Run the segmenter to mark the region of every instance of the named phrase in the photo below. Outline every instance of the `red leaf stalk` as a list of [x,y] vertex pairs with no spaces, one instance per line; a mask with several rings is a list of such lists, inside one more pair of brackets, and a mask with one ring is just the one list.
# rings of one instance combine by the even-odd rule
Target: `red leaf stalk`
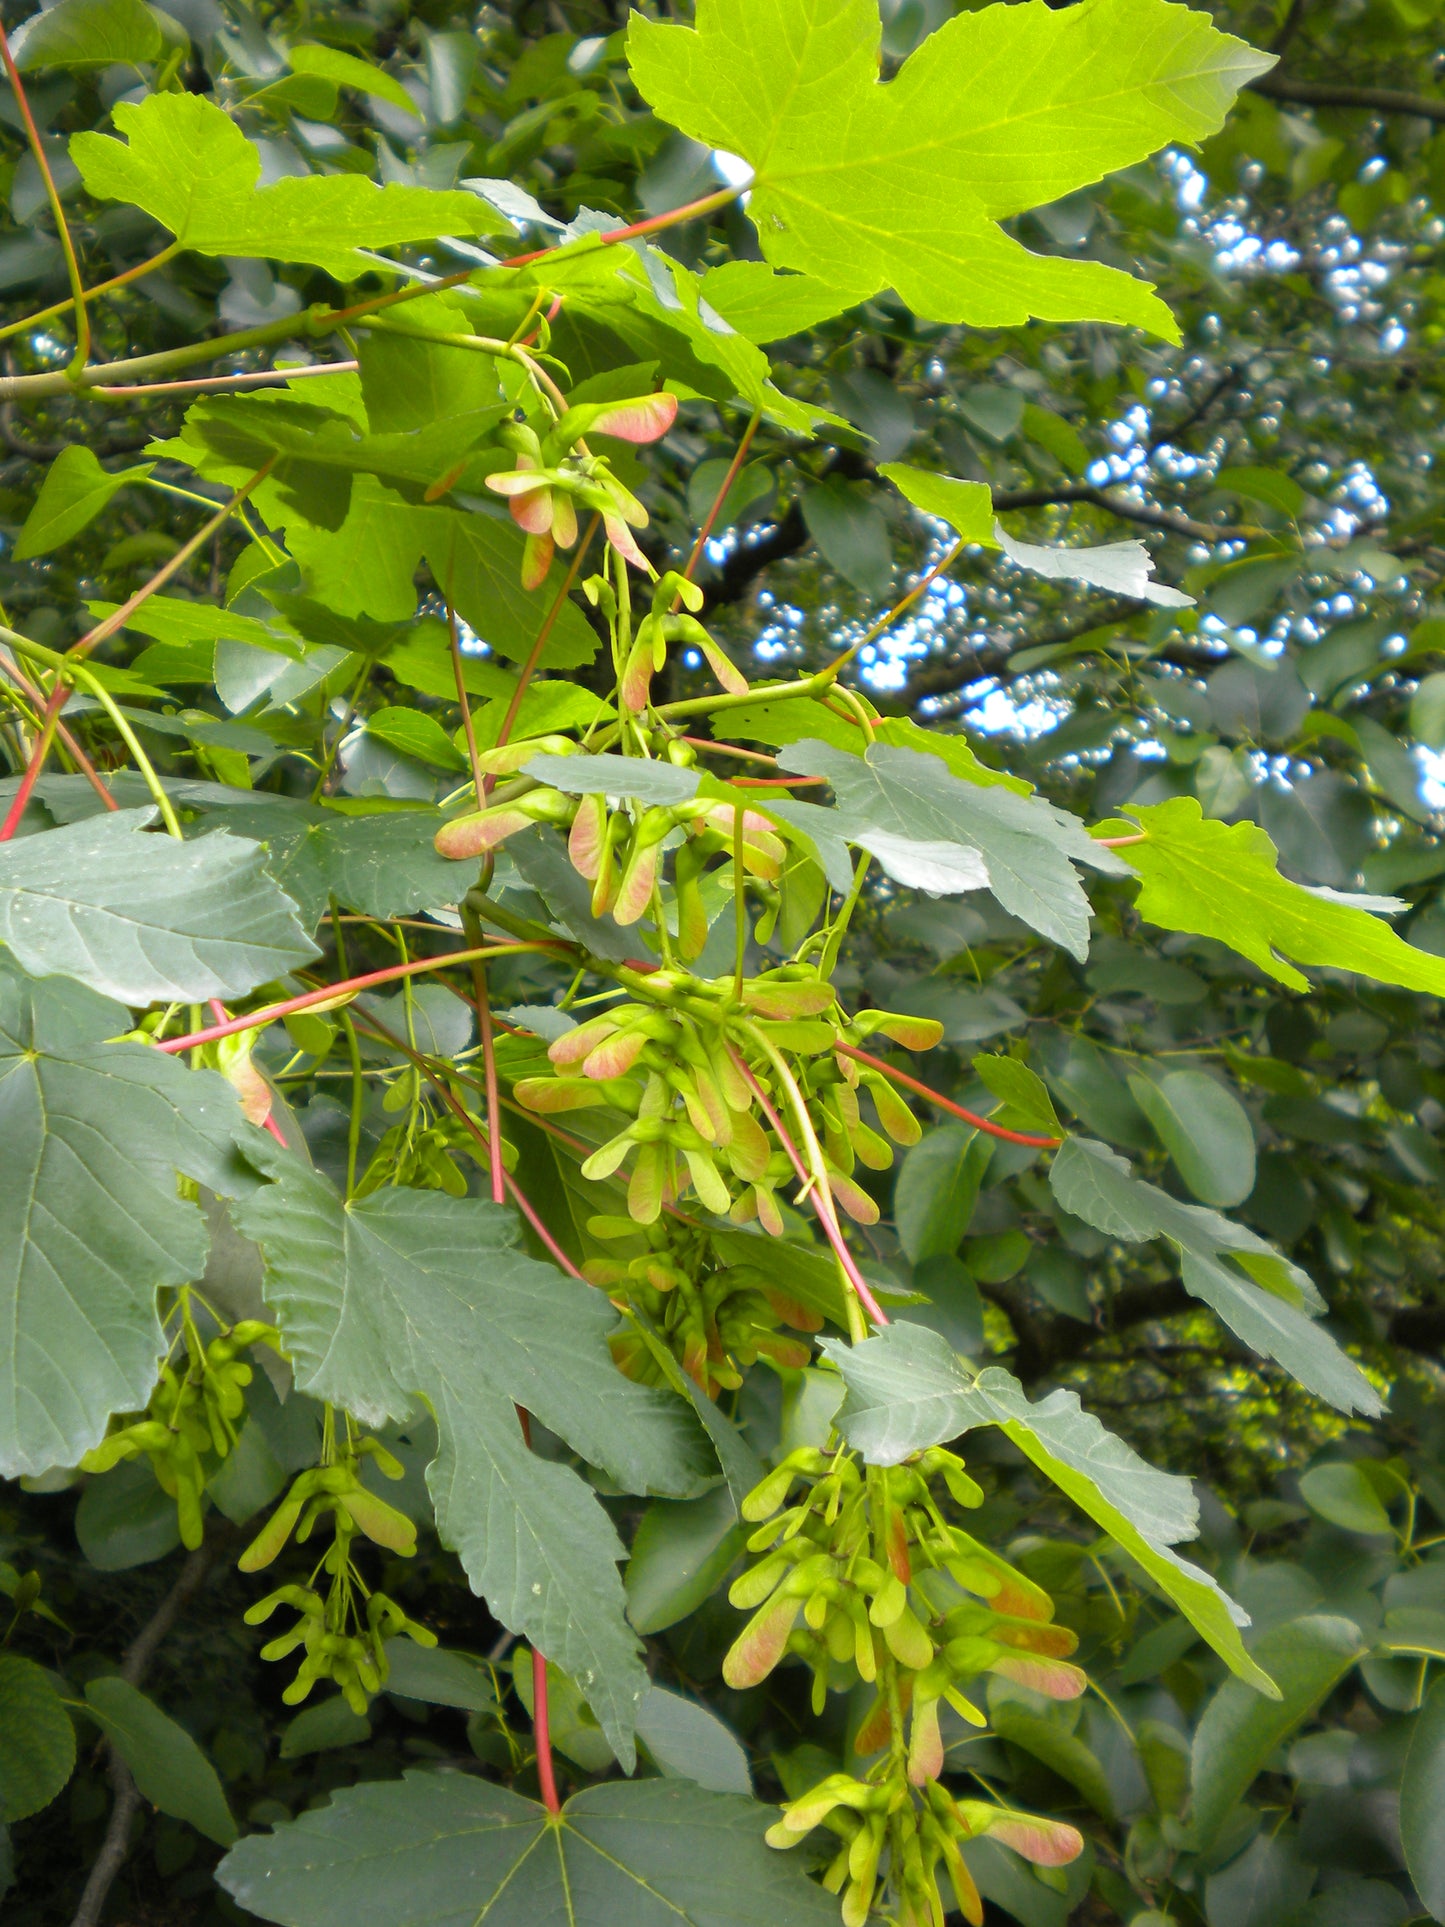
[[1017,1132],[994,1123],[987,1118],[945,1097],[911,1076],[891,1066],[883,1060],[854,1046],[840,1042],[834,1046],[837,1051],[867,1065],[886,1076],[892,1081],[911,1089],[938,1107],[968,1122],[990,1135],[1005,1141],[1038,1148],[1056,1148],[1063,1140],[1058,1137]]

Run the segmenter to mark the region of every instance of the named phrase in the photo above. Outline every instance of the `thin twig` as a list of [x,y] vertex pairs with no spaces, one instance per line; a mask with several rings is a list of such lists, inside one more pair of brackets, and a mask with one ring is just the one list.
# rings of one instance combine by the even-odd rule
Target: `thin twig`
[[473,778],[474,791],[479,811],[487,807],[487,789],[484,774],[481,770],[468,692],[466,688],[456,612],[448,593],[446,608],[450,650],[458,703],[461,711],[466,745]]
[[[87,303],[131,283],[167,264],[180,250],[180,243],[173,242],[157,254],[84,291]],[[74,304],[73,298],[67,298],[0,328],[0,341],[31,330],[45,322],[69,311]]]
[[[539,630],[538,636],[524,664],[498,733],[497,747],[508,743],[527,688],[538,666],[547,641],[559,617],[565,600],[579,573],[583,559],[600,523],[601,516],[594,514],[573,555],[570,564]],[[489,792],[494,779],[487,777],[486,787]]]
[[1250,90],[1266,97],[1300,104],[1408,115],[1435,122],[1445,122],[1445,98],[1425,96],[1393,89],[1300,81],[1277,77],[1271,73],[1249,83]]
[[75,376],[86,367],[91,350],[91,333],[84,285],[77,256],[40,133],[33,116],[24,85],[14,60],[4,28],[0,25],[0,53],[24,123],[29,144],[43,181],[65,259],[75,313],[76,346],[66,374]]
[[355,359],[330,363],[319,363],[222,376],[213,376],[149,384],[108,385],[106,392],[110,395],[152,397],[186,392],[236,390],[321,376],[357,372],[360,364]]
[[[762,418],[761,407],[754,411],[699,531],[682,573],[685,579],[691,580],[695,568],[730,491],[743,465]],[[680,601],[680,597],[673,602],[674,613]]]

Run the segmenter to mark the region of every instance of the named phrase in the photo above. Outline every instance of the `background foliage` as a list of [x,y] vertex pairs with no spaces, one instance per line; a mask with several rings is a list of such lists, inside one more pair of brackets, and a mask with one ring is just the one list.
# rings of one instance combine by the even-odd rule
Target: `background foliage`
[[[595,398],[648,391],[664,376],[694,395],[655,445],[617,457],[651,518],[637,540],[658,568],[681,567],[753,407],[764,413],[703,555],[702,620],[750,677],[812,672],[867,633],[851,675],[881,714],[963,742],[1052,801],[1129,834],[1133,810],[1197,798],[1208,820],[1260,825],[1289,876],[1316,889],[1405,900],[1396,927],[1419,952],[1445,957],[1445,538],[1434,475],[1440,408],[1445,101],[1430,0],[1213,5],[1216,23],[1281,56],[1255,77],[1222,131],[1025,211],[1000,199],[994,219],[1067,276],[1086,260],[1148,277],[1177,318],[1179,339],[991,311],[977,289],[905,288],[834,233],[793,263],[829,285],[814,307],[758,288],[754,227],[735,202],[671,228],[661,244],[769,355],[777,395],[654,269],[611,306],[564,303],[549,337]],[[984,1840],[971,1863],[990,1917],[1052,1927],[1067,1920],[1387,1927],[1445,1910],[1445,1052],[1426,982],[1314,970],[1309,997],[1241,929],[1163,935],[1106,879],[1087,957],[1071,957],[983,894],[936,899],[883,882],[864,895],[834,976],[847,1001],[938,1019],[944,1043],[914,1069],[965,1105],[988,1107],[981,1053],[1027,1059],[1071,1124],[1179,1199],[1230,1212],[1314,1280],[1354,1367],[1390,1401],[1382,1416],[1351,1417],[1260,1356],[1189,1295],[1163,1245],[1067,1210],[1028,1147],[998,1149],[941,1115],[897,1173],[868,1177],[886,1218],[866,1234],[868,1277],[922,1295],[909,1316],[979,1362],[1005,1365],[1031,1397],[1077,1393],[1153,1465],[1197,1477],[1203,1502],[1190,1553],[1250,1612],[1246,1644],[1284,1696],[1271,1703],[1232,1679],[1198,1638],[999,1430],[970,1433],[968,1466],[987,1491],[971,1527],[1055,1597],[1099,1692],[1061,1704],[995,1679],[987,1736],[944,1715],[950,1774],[1074,1826],[1088,1843],[1068,1867],[1034,1869]],[[339,1697],[286,1706],[236,1557],[289,1477],[314,1461],[319,1409],[249,1386],[250,1416],[203,1549],[179,1551],[176,1509],[141,1458],[98,1474],[47,1471],[79,1455],[37,1442],[0,1502],[0,1581],[17,1611],[0,1659],[0,1757],[7,1918],[86,1919],[89,1870],[118,1834],[117,1920],[239,1917],[212,1868],[239,1828],[248,1833],[317,1807],[327,1794],[419,1772],[426,1800],[536,1795],[525,1667],[426,1524],[417,1556],[379,1555],[373,1573],[442,1642],[435,1652],[397,1640],[387,1692],[362,1713]],[[247,8],[186,0],[82,19],[79,55],[49,12],[16,43],[88,285],[125,274],[166,244],[179,184],[231,165],[224,135],[184,126],[149,178],[108,199],[112,108],[179,82],[178,103],[214,100],[260,154],[268,191],[316,175],[455,191],[455,233],[390,239],[424,273],[476,262],[478,249],[542,248],[566,225],[619,224],[663,214],[721,185],[713,148],[743,149],[738,123],[711,106],[655,117],[631,84],[620,9],[582,0],[452,12],[447,4]],[[272,870],[313,925],[333,892],[371,920],[341,932],[353,968],[384,967],[451,868],[387,829],[466,781],[442,594],[411,625],[411,579],[425,565],[487,647],[465,663],[483,746],[496,738],[536,610],[517,588],[510,529],[441,555],[443,511],[335,475],[283,441],[281,477],[312,536],[290,542],[309,573],[250,587],[257,546],[233,520],[205,540],[166,587],[168,615],[137,619],[93,658],[173,796],[209,826],[270,840]],[[777,1802],[833,1769],[863,1709],[839,1696],[810,1713],[805,1672],[789,1667],[742,1692],[720,1668],[740,1622],[721,1582],[738,1567],[741,1533],[725,1487],[676,1484],[612,1459],[581,1366],[454,1359],[439,1323],[398,1376],[394,1332],[351,1368],[405,1474],[386,1490],[413,1519],[431,1516],[421,1470],[437,1449],[417,1389],[466,1442],[518,1399],[547,1427],[561,1538],[579,1530],[560,1467],[587,1462],[631,1560],[624,1569],[654,1689],[637,1731],[651,1783],[684,1804],[692,1781]],[[194,394],[81,399],[56,391],[0,401],[0,588],[7,623],[62,649],[145,582],[275,444],[186,415]],[[389,1212],[381,1179],[485,1196],[485,1176],[443,1114],[417,1131],[419,1090],[404,1039],[454,1060],[478,1043],[463,1003],[439,988],[377,992],[353,1067],[336,1018],[267,1033],[276,1114],[334,1181],[378,1163],[346,1265],[380,1265]],[[349,244],[345,197],[284,266],[270,259],[284,199],[259,223],[250,252],[207,254],[203,236],[93,312],[96,359],[165,352],[384,286]],[[0,239],[7,375],[59,372],[70,361],[66,266],[14,97],[2,96],[6,226]],[[994,546],[987,521],[949,572],[881,628],[873,624],[948,546],[937,500],[902,498],[885,463],[986,483],[1011,543],[1149,542],[1158,580],[1197,598],[1187,608],[1019,567]],[[170,1173],[226,1191],[226,1144],[188,1112],[185,1153],[126,1166],[127,1142],[183,1101],[159,1073],[114,1092],[112,1141],[86,1154],[133,1210],[137,1249],[164,1251],[162,1283],[190,1278]],[[260,866],[193,880],[227,905],[225,944],[199,897],[196,924],[159,963],[222,999],[306,964],[306,934],[268,922]],[[408,387],[418,358],[367,367],[371,430],[399,433],[491,405],[468,357],[432,350],[429,394]],[[827,1380],[808,1368],[755,1367],[721,1402],[763,1460],[814,1435]],[[527,717],[534,734],[583,724],[612,688],[595,662],[593,612],[566,603]],[[598,1781],[603,1827],[615,1746],[568,1678],[554,1678],[552,1732],[565,1785]],[[493,1003],[548,1005],[567,980],[534,955],[489,966]],[[954,11],[945,0],[891,0],[882,9],[890,71]],[[304,1270],[308,1199],[259,1197],[238,1215],[250,1237],[293,1238]],[[122,1026],[76,992],[48,1023],[85,1072],[86,1051]],[[253,1290],[247,1251],[223,1226],[206,1287],[239,1315]],[[84,780],[43,778],[25,828],[50,833],[78,818]],[[559,1212],[567,1207],[544,1137],[516,1126],[520,1173]],[[712,687],[702,656],[673,650],[658,687],[672,702]],[[105,768],[111,742],[83,692],[65,719]],[[804,1887],[757,1900],[757,1919],[818,1918]],[[283,829],[267,796],[320,796],[375,811],[297,810]],[[787,762],[787,724],[758,713],[754,747]],[[582,1676],[558,1626],[514,1626]],[[27,1075],[24,1017],[6,1007],[0,1042]],[[371,1888],[338,1889],[329,1919],[379,1906]],[[346,1101],[357,1068],[371,1097],[350,1147]],[[0,722],[16,773],[29,753],[21,715]],[[127,806],[147,803],[133,772],[114,785]],[[614,1894],[583,1919],[630,1918]]]

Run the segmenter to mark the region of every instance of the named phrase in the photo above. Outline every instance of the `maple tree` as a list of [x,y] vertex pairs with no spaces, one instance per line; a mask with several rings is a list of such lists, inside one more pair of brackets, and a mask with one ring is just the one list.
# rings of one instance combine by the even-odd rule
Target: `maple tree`
[[[260,1917],[320,1927],[381,1906],[391,1918],[749,1921],[1061,1919],[1076,1906],[1225,1918],[1237,1891],[1287,1886],[1302,1846],[1260,1834],[1249,1788],[1319,1705],[1357,1675],[1393,1723],[1404,1846],[1383,1906],[1440,1908],[1441,1699],[1432,1473],[1372,1450],[1396,1375],[1300,1242],[1317,1223],[1330,1274],[1362,1179],[1320,1154],[1296,1225],[1276,1143],[1386,1143],[1391,1236],[1427,1221],[1432,1118],[1398,1062],[1340,1105],[1311,1082],[1312,999],[1355,1055],[1442,983],[1441,948],[1374,885],[1438,874],[1418,768],[1379,719],[1339,703],[1437,649],[1430,618],[1388,655],[1383,631],[1259,639],[1247,618],[1325,572],[1367,597],[1392,563],[1363,538],[1308,540],[1305,487],[1283,470],[1214,464],[1210,480],[1257,522],[1204,521],[1091,464],[1083,443],[1120,352],[1173,355],[1205,321],[1069,229],[1080,195],[1201,143],[1325,181],[1346,147],[1259,118],[1269,98],[1310,104],[1267,52],[1171,0],[880,12],[870,0],[699,0],[694,18],[506,41],[494,20],[407,25],[66,0],[8,28],[15,218],[38,222],[40,308],[16,314],[0,403],[60,438],[16,516],[0,645],[10,777],[0,788],[0,1295],[8,1330],[0,1467],[30,1501],[81,1489],[75,1530],[97,1572],[190,1556],[123,1662],[41,1664],[58,1612],[38,1567],[0,1563],[16,1615],[0,1663],[0,1820],[21,1850],[99,1741],[112,1794],[75,1918],[98,1920],[143,1804],[227,1851],[209,1891]],[[1196,1346],[1363,1450],[1313,1465],[1281,1519],[1392,1546],[1385,1564],[1281,1615],[1242,1554],[1232,1597],[1194,1491],[1100,1422],[1087,1344],[1130,1305],[1189,1319]],[[466,1761],[400,1745],[315,1811],[255,1802],[242,1835],[215,1761],[141,1687],[163,1638],[220,1566],[286,1724],[284,1758],[361,1750],[389,1707],[466,1714]],[[954,576],[999,565],[1023,620],[1093,590],[1116,600],[1074,635],[1004,638],[1012,706],[1066,689],[1074,717],[1013,760],[937,699],[973,686],[944,639]],[[1076,505],[1194,543],[1179,569],[1132,541],[1027,540],[1001,516]],[[813,543],[833,580],[760,636],[737,615],[749,584]],[[1022,362],[990,385],[1000,329],[1040,356],[1091,343],[1093,388],[1068,420]],[[843,355],[866,337],[909,345],[910,382],[965,384],[919,448],[897,383]],[[1346,757],[1374,839],[1308,841],[1330,751]],[[1117,1865],[1050,1802],[1062,1784],[1107,1824],[1148,1784]],[[1023,431],[1059,473],[1033,489],[976,472]],[[1119,1714],[1112,1692],[1167,1676],[1193,1755],[1158,1696]],[[1112,1780],[1085,1698],[1128,1735]],[[1404,693],[1427,744],[1439,701],[1428,675]],[[917,563],[895,584],[889,519]],[[1172,1019],[1217,997],[1219,1030]]]

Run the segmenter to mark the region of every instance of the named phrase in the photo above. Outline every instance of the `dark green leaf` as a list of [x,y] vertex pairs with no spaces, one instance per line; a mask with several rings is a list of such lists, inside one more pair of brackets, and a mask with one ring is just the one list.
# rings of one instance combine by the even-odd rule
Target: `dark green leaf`
[[0,1821],[13,1824],[43,1809],[64,1788],[74,1767],[76,1752],[75,1733],[69,1717],[47,1674],[31,1661],[9,1653],[0,1653]]
[[1317,1707],[1366,1649],[1354,1622],[1340,1617],[1307,1616],[1270,1629],[1254,1644],[1253,1657],[1277,1684],[1279,1697],[1271,1701],[1238,1680],[1226,1680],[1205,1709],[1193,1739],[1192,1837],[1206,1850],[1279,1743]]
[[[40,71],[58,66],[82,70],[122,64],[136,65],[155,60],[163,52],[164,38],[153,11],[139,0],[61,0],[59,4],[24,23],[28,31],[14,35],[16,62],[21,71]],[[66,453],[89,453],[78,444]]]
[[864,758],[844,754],[820,742],[804,741],[781,750],[779,764],[788,771],[826,776],[836,795],[839,827],[850,840],[869,850],[898,882],[944,895],[987,886],[1008,910],[1080,959],[1088,953],[1089,906],[1072,863],[1079,862],[1122,874],[1115,859],[1079,831],[1075,821],[1039,798],[1019,796],[1000,786],[962,781],[931,756],[892,746],[874,746]]
[[371,1738],[372,1728],[369,1718],[355,1713],[342,1696],[338,1693],[303,1709],[283,1730],[279,1750],[281,1759],[299,1758],[316,1752],[333,1750],[363,1743]]
[[752,1785],[746,1752],[729,1729],[703,1705],[654,1685],[645,1696],[638,1713],[637,1736],[658,1770],[667,1778],[688,1780],[713,1793],[752,1795]]
[[261,849],[222,830],[185,842],[145,832],[156,810],[122,811],[15,841],[0,850],[0,934],[27,972],[71,976],[97,992],[134,1005],[238,997],[317,955],[296,919],[295,906],[267,874]]
[[1345,1462],[1319,1464],[1303,1474],[1300,1480],[1300,1494],[1314,1513],[1343,1530],[1370,1535],[1388,1535],[1391,1530],[1389,1517],[1374,1486],[1356,1464]]
[[230,1846],[238,1833],[215,1769],[188,1732],[133,1686],[116,1676],[91,1680],[84,1689],[87,1704],[132,1773],[142,1797],[164,1813],[184,1821],[222,1846]]
[[653,1634],[689,1616],[714,1593],[742,1550],[748,1532],[725,1485],[699,1498],[686,1502],[658,1501],[648,1507],[639,1523],[625,1575],[629,1619],[640,1633]]
[[107,1044],[129,1021],[117,1006],[63,980],[28,981],[0,954],[0,1214],[0,1303],[10,1339],[5,1374],[0,1380],[0,1469],[9,1477],[74,1463],[102,1437],[110,1413],[144,1407],[165,1347],[155,1306],[158,1288],[194,1281],[204,1269],[207,1241],[202,1213],[176,1193],[177,1170],[225,1192],[245,1181],[233,1160],[232,1141],[249,1132],[230,1084],[140,1044]]
[[894,1215],[900,1243],[912,1264],[955,1253],[973,1215],[980,1186],[994,1143],[967,1125],[949,1124],[928,1132],[903,1158],[895,1184]]
[[542,1808],[496,1786],[459,1774],[413,1773],[400,1782],[359,1786],[334,1795],[328,1806],[266,1836],[254,1835],[233,1848],[218,1872],[222,1886],[242,1908],[288,1927],[348,1927],[359,1918],[383,1917],[394,1927],[538,1927],[544,1920],[575,1927],[652,1920],[688,1927],[799,1927],[836,1921],[837,1902],[809,1881],[797,1856],[772,1852],[762,1842],[767,1810],[737,1796],[708,1793],[679,1779],[607,1783],[574,1795],[554,1828]]
[[1414,1722],[1400,1789],[1400,1824],[1406,1861],[1419,1896],[1436,1920],[1445,1915],[1445,1679],[1437,1678]]
[[387,1642],[386,1653],[389,1668],[386,1683],[388,1692],[428,1703],[460,1708],[470,1712],[496,1711],[497,1702],[491,1673],[484,1662],[467,1653],[437,1647],[426,1648],[403,1636]]
[[514,1407],[523,1406],[626,1488],[687,1494],[710,1476],[713,1456],[689,1408],[667,1391],[639,1386],[618,1374],[604,1340],[614,1318],[600,1295],[524,1255],[514,1214],[491,1204],[402,1189],[382,1190],[348,1206],[321,1175],[273,1158],[279,1181],[238,1209],[235,1222],[266,1254],[268,1300],[281,1316],[300,1389],[343,1405],[370,1424],[417,1417],[425,1400],[438,1424],[442,1448],[427,1475],[440,1531],[502,1622],[532,1639],[587,1693],[620,1758],[630,1759],[630,1725],[642,1682],[614,1563],[623,1552],[605,1515],[575,1472],[527,1453]]
[[123,1462],[105,1474],[87,1478],[76,1510],[75,1527],[78,1544],[90,1564],[100,1571],[124,1571],[162,1558],[180,1544],[176,1500],[160,1488],[149,1460]]
[[1126,1161],[1094,1140],[1073,1137],[1059,1151],[1049,1176],[1054,1193],[1063,1208],[1112,1237],[1135,1241],[1164,1237],[1178,1250],[1184,1288],[1205,1301],[1244,1342],[1279,1363],[1309,1389],[1345,1410],[1379,1415],[1384,1405],[1371,1383],[1315,1320],[1324,1304],[1310,1278],[1252,1232],[1203,1207],[1181,1204],[1158,1188],[1134,1177]]
[[1255,1148],[1253,1128],[1247,1113],[1221,1083],[1203,1072],[1184,1070],[1158,1076],[1136,1075],[1129,1079],[1130,1092],[1153,1126],[1188,1189],[1206,1205],[1221,1206],[1237,1205],[1250,1195],[1255,1183]]

